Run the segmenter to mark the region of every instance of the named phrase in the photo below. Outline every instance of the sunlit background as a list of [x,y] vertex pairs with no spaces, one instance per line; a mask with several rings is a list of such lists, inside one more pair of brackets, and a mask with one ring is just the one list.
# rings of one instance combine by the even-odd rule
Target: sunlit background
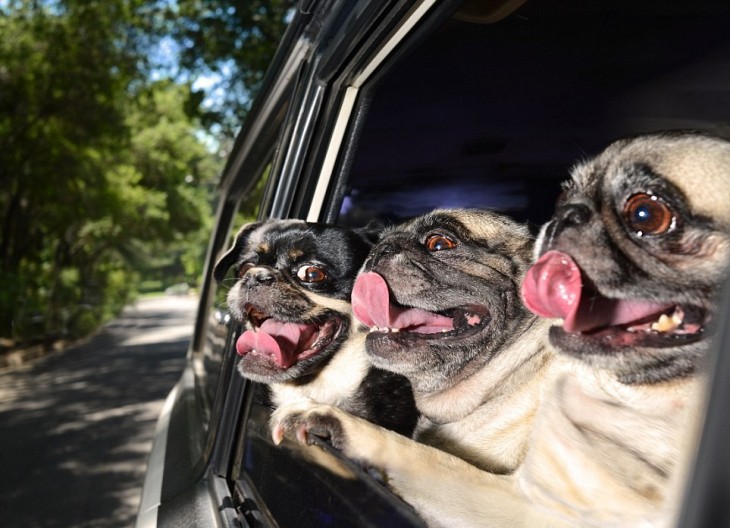
[[34,342],[46,343],[88,335],[140,295],[197,287],[215,209],[214,192],[227,153],[291,15],[293,1],[173,0],[0,0],[0,227],[0,351]]

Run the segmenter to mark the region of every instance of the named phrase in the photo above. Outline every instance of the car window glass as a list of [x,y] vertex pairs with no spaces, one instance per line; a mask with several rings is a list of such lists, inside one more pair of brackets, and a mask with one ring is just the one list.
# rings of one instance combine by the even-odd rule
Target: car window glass
[[[278,447],[273,445],[268,427],[270,413],[266,388],[258,384],[252,384],[253,394],[244,446],[243,474],[239,476],[238,487],[250,495],[252,490],[279,527],[318,528],[325,526],[342,527],[385,526],[424,526],[409,506],[392,496],[380,482],[357,465],[330,452],[303,448],[288,440]],[[388,494],[388,500],[382,499]]]
[[[220,285],[211,280],[212,303],[209,309],[203,341],[199,350],[193,353],[193,362],[198,402],[197,408],[201,410],[204,428],[208,427],[216,395],[221,369],[227,349],[226,345],[235,326],[231,320],[227,307],[226,298],[229,289],[234,280],[232,276],[234,271],[230,270]],[[225,251],[240,227],[256,219],[258,214],[262,196],[270,171],[271,164],[269,162],[258,178],[251,192],[242,198],[232,223],[232,228],[227,238],[225,247],[220,250]]]

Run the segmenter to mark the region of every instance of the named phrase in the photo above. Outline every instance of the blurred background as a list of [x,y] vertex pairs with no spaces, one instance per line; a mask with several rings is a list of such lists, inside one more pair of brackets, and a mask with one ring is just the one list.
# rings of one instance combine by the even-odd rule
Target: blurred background
[[61,340],[76,339],[90,334],[140,296],[161,292],[184,293],[198,285],[215,207],[215,189],[224,160],[290,17],[294,0],[0,0],[0,352],[34,343],[49,347]]

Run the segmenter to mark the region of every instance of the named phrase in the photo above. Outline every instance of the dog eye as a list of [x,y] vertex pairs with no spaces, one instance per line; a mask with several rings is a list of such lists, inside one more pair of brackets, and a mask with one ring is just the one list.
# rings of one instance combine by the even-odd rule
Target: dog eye
[[428,250],[433,252],[452,249],[456,247],[457,243],[453,240],[443,235],[437,234],[429,236],[426,240],[425,245]]
[[324,270],[318,267],[309,265],[305,265],[300,267],[297,271],[297,277],[302,281],[306,283],[316,283],[321,282],[325,280],[327,276]]
[[638,236],[651,235],[660,235],[669,231],[674,228],[676,221],[675,216],[671,208],[658,197],[647,193],[639,193],[633,195],[626,201],[623,212],[626,223],[635,231]]

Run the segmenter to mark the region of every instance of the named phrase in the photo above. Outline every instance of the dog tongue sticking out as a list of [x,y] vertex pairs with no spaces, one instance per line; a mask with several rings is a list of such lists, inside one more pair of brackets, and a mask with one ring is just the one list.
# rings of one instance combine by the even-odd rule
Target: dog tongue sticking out
[[236,344],[237,353],[242,356],[252,352],[269,356],[279,367],[288,368],[296,363],[298,352],[304,349],[317,330],[314,326],[304,324],[286,323],[267,318],[257,331],[247,330],[240,336]]
[[384,329],[406,329],[411,332],[426,333],[434,333],[454,330],[454,323],[452,318],[436,314],[416,308],[401,308],[391,304],[388,286],[383,277],[375,272],[368,272],[358,276],[353,288],[352,297],[352,305],[355,316],[366,326]]
[[571,333],[588,331],[607,327],[639,322],[667,310],[673,306],[650,302],[621,299],[609,299],[584,286],[580,268],[569,255],[556,251],[549,251],[542,256],[528,271],[522,286],[522,296],[526,306],[537,315],[549,318],[563,318],[563,330]]

